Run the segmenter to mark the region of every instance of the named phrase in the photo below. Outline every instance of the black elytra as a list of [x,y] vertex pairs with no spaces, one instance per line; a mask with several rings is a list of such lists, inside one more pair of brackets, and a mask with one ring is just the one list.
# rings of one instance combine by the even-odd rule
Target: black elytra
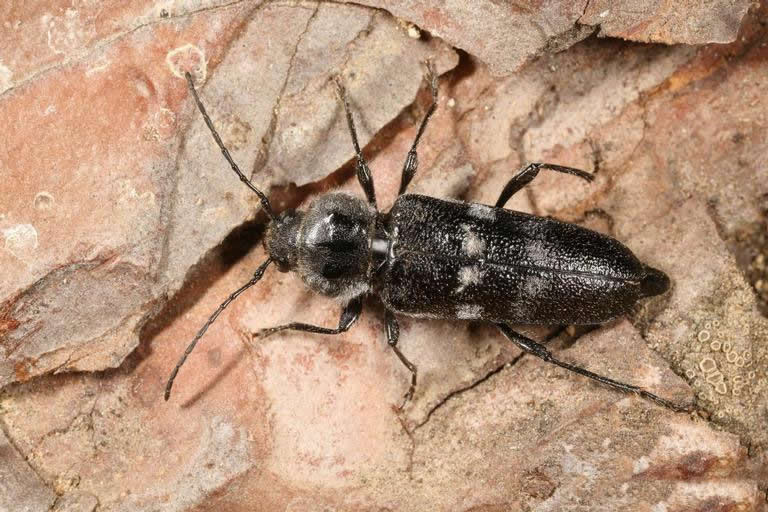
[[338,327],[330,328],[295,322],[261,330],[262,337],[287,329],[320,334],[338,334],[346,331],[359,319],[365,295],[376,295],[385,307],[386,336],[390,347],[412,375],[405,402],[412,398],[417,381],[417,368],[398,348],[399,330],[396,314],[418,317],[473,320],[495,324],[503,335],[527,353],[621,391],[634,393],[677,412],[689,409],[634,386],[608,378],[555,358],[544,346],[514,331],[509,324],[576,325],[600,324],[627,313],[639,299],[661,294],[669,289],[669,278],[661,271],[641,263],[625,245],[610,237],[570,223],[504,209],[506,202],[544,169],[572,175],[592,182],[593,176],[585,171],[548,163],[530,163],[510,179],[493,206],[404,193],[418,167],[417,145],[438,104],[437,76],[430,62],[427,66],[432,99],[403,166],[399,196],[388,213],[378,212],[372,177],[360,147],[345,89],[338,78],[335,85],[346,115],[355,152],[356,172],[366,200],[339,192],[318,196],[305,211],[288,210],[276,215],[267,197],[244,176],[222,142],[199,97],[190,74],[186,74],[189,89],[222,154],[239,178],[257,194],[270,220],[263,243],[269,256],[247,283],[229,296],[203,325],[174,368],[164,391],[167,400],[179,369],[213,321],[238,296],[259,281],[270,264],[275,263],[280,271],[295,271],[312,291],[338,299],[343,305]]

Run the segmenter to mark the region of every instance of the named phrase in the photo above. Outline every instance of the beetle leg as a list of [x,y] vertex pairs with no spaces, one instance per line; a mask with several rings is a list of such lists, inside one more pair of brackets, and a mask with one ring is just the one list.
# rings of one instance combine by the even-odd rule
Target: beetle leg
[[338,328],[329,328],[302,323],[294,322],[270,328],[263,329],[257,332],[256,337],[266,337],[283,330],[291,330],[322,334],[334,335],[345,332],[359,319],[362,309],[362,297],[357,297],[349,301],[343,310],[340,317]]
[[500,208],[504,206],[509,199],[517,192],[530,182],[537,176],[540,169],[547,169],[576,176],[590,182],[594,179],[593,175],[582,170],[548,163],[530,163],[519,171],[516,175],[511,178],[502,191],[495,205]]
[[561,367],[599,382],[609,387],[628,393],[634,393],[646,399],[677,412],[682,412],[691,410],[690,406],[682,406],[662,398],[639,387],[614,380],[597,374],[580,367],[557,359],[542,345],[514,331],[509,325],[501,323],[496,324],[504,336],[526,352],[534,355],[545,361]]
[[396,318],[392,312],[387,310],[385,314],[386,331],[388,344],[393,350],[401,362],[412,374],[410,387],[404,397],[404,401],[400,408],[401,410],[412,397],[414,393],[417,380],[417,367],[406,358],[397,346],[399,338],[399,326]]
[[416,136],[411,148],[408,153],[403,168],[398,196],[404,193],[417,170],[418,164],[417,147],[429,121],[436,110],[438,101],[438,85],[436,72],[431,61],[427,61],[427,73],[426,77],[429,82],[432,97],[432,101],[420,125]]
[[345,88],[337,76],[336,81],[337,92],[343,104],[349,129],[356,154],[356,172],[358,180],[365,193],[367,199],[370,204],[376,207],[376,199],[373,181],[370,170],[366,162],[358,141],[354,122]]

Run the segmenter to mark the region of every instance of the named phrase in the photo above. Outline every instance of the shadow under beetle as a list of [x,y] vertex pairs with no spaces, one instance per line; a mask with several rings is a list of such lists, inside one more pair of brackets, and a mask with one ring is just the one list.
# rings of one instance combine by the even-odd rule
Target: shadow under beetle
[[276,215],[265,194],[253,185],[238,167],[221,140],[196,91],[191,74],[185,74],[189,89],[217,145],[235,173],[258,197],[270,220],[264,241],[269,258],[258,267],[251,279],[227,298],[200,329],[172,371],[164,393],[167,401],[178,371],[210,325],[231,302],[261,279],[267,267],[274,262],[280,271],[296,271],[310,289],[344,303],[338,327],[330,328],[294,322],[259,331],[262,337],[286,329],[322,334],[337,334],[347,331],[360,317],[364,295],[377,295],[384,305],[388,344],[413,377],[404,401],[411,399],[417,382],[417,367],[398,349],[399,329],[395,313],[416,317],[475,320],[496,324],[501,333],[525,352],[621,391],[634,393],[675,411],[688,409],[638,387],[608,378],[557,359],[542,345],[514,331],[509,324],[600,324],[627,313],[638,300],[663,293],[670,287],[667,275],[640,262],[627,247],[610,237],[582,227],[552,219],[504,209],[508,199],[534,179],[542,168],[592,181],[593,176],[585,171],[547,163],[529,163],[508,181],[493,207],[404,193],[418,168],[417,146],[437,106],[437,75],[428,63],[428,80],[433,98],[405,160],[398,197],[389,213],[378,212],[372,177],[360,147],[344,87],[337,78],[337,90],[344,109],[356,155],[356,174],[367,200],[340,193],[324,194],[313,201],[305,212],[290,209]]

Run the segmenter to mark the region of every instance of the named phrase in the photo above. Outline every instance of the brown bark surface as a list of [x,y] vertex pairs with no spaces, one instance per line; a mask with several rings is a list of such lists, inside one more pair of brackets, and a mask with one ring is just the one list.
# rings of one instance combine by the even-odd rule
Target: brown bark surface
[[[144,2],[11,2],[0,8],[0,470],[0,511],[272,510],[619,511],[766,511],[768,425],[768,241],[768,10],[743,1],[633,2],[426,2],[422,1],[173,3]],[[362,319],[347,333],[334,337],[285,332],[263,340],[253,336],[259,329],[293,320],[331,326],[338,322],[339,304],[308,292],[296,276],[269,269],[263,281],[228,307],[181,370],[170,402],[161,398],[166,378],[185,346],[208,316],[265,259],[260,203],[229,171],[193,103],[180,74],[194,70],[203,100],[240,167],[271,196],[276,209],[306,205],[314,195],[336,187],[362,196],[351,166],[353,150],[332,81],[338,75],[349,89],[360,136],[373,171],[380,209],[387,210],[397,194],[401,166],[429,100],[422,61],[431,58],[441,75],[439,108],[420,146],[420,169],[409,191],[492,204],[508,179],[525,162],[548,161],[594,172],[593,184],[545,171],[507,207],[560,218],[611,234],[673,279],[672,291],[641,303],[630,317],[592,329],[520,328],[565,359],[680,402],[696,398],[696,413],[673,413],[636,397],[622,395],[521,353],[492,328],[482,324],[401,318],[400,348],[420,369],[415,399],[398,411],[409,377],[385,342],[382,307],[368,299]]]

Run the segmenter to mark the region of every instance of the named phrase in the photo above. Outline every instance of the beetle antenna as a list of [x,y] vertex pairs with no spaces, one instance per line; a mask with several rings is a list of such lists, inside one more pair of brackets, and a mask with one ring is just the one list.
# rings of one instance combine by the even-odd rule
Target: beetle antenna
[[208,328],[218,317],[223,310],[235,299],[246,290],[257,283],[263,276],[266,269],[273,261],[270,257],[256,269],[252,278],[244,285],[230,295],[214,312],[200,329],[183,354],[172,371],[165,388],[164,397],[166,401],[169,399],[172,387],[179,370],[195,347],[197,343],[206,332]]
[[271,205],[266,195],[253,184],[242,172],[231,156],[229,151],[224,145],[197,93],[192,76],[189,72],[185,72],[185,77],[188,83],[188,86],[193,96],[199,110],[214,139],[228,163],[243,183],[247,185],[259,198],[263,208],[269,216],[271,220],[275,221],[276,217],[271,207]]

